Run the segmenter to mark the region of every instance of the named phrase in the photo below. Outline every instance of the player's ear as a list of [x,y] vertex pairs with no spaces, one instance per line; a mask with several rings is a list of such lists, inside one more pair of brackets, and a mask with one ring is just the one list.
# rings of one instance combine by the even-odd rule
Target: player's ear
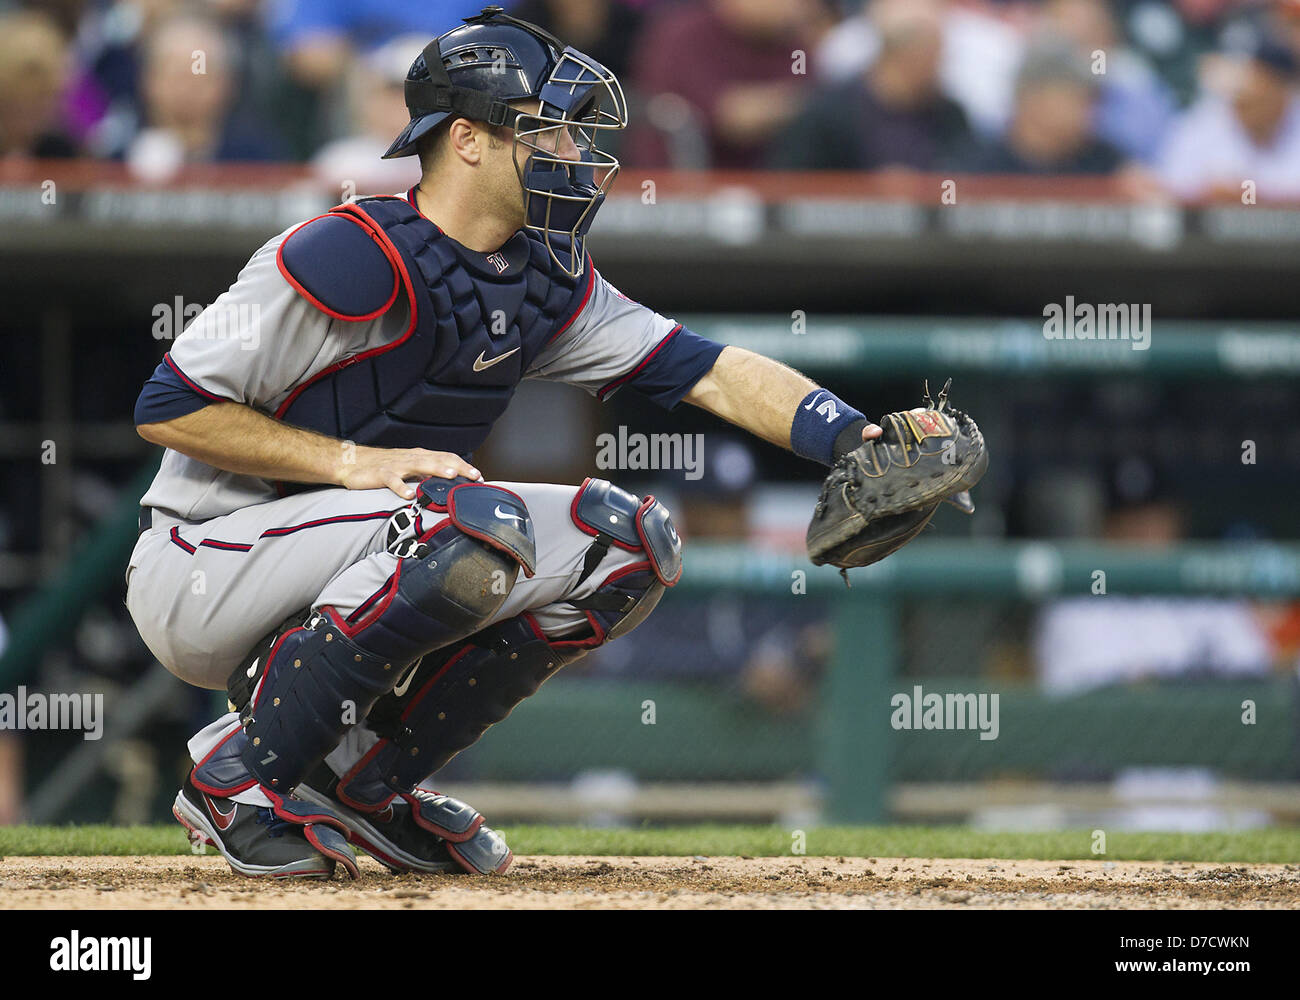
[[475,165],[481,160],[482,155],[480,137],[474,123],[465,118],[457,118],[451,123],[448,134],[448,138],[453,154],[464,162]]

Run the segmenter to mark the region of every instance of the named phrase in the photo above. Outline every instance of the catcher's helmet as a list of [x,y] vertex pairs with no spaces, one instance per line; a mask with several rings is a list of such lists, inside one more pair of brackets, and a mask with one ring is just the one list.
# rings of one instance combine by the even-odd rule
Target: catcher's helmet
[[[541,233],[553,260],[573,277],[581,274],[585,265],[584,236],[619,168],[618,160],[595,145],[599,131],[626,127],[627,103],[615,74],[590,57],[568,47],[540,27],[505,14],[500,7],[491,6],[430,42],[412,65],[405,81],[405,97],[411,120],[386,153],[385,159],[415,154],[418,140],[450,117],[462,117],[514,129],[514,144],[530,150],[527,159],[518,169],[525,199],[526,227]],[[569,130],[581,159],[566,158],[556,153],[560,130]],[[538,112],[525,115],[507,103],[532,98],[541,102]],[[595,169],[605,171],[598,185],[595,180]]]

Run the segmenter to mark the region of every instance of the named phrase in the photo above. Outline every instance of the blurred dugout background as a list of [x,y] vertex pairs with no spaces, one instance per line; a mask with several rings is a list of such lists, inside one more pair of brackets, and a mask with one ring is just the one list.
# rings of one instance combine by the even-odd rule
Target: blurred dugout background
[[[1196,829],[1297,822],[1300,549],[1295,514],[1300,471],[1296,246],[1300,239],[1300,3],[1217,0],[966,2],[815,0],[532,0],[504,4],[601,59],[625,80],[635,122],[620,144],[624,169],[591,243],[602,272],[627,293],[707,334],[788,360],[873,415],[917,403],[921,378],[955,377],[954,400],[980,418],[994,458],[971,519],[945,508],[926,537],[845,588],[799,555],[821,471],[691,411],[667,415],[625,393],[603,406],[565,388],[528,385],[477,461],[490,477],[570,481],[594,474],[666,498],[688,543],[686,579],[638,632],[579,663],[448,767],[438,781],[500,822],[528,818],[613,822],[715,819],[965,821],[992,827],[1092,825]],[[0,821],[161,821],[185,767],[184,740],[212,715],[216,696],[186,689],[151,662],[122,607],[122,571],[135,535],[135,504],[158,456],[129,423],[135,395],[181,323],[222,292],[262,240],[354,193],[392,193],[414,182],[414,161],[377,159],[405,119],[400,80],[422,45],[477,5],[439,0],[124,0],[0,3],[0,393],[0,613],[7,624],[0,691],[104,692],[108,734],[0,733]],[[1000,694],[1000,735],[892,730],[890,697],[914,690]],[[1044,339],[1044,307],[1077,301],[1151,306],[1151,347]],[[703,434],[703,472],[597,468],[598,434]]]

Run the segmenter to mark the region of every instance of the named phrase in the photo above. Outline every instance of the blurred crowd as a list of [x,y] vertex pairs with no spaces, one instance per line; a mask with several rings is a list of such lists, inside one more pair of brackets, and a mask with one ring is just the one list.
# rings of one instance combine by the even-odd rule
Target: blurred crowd
[[[1246,182],[1259,199],[1300,197],[1300,0],[531,0],[502,0],[512,13],[541,24],[615,70],[628,90],[634,125],[620,140],[623,163],[633,168],[851,170],[1118,176],[1127,188],[1191,199],[1241,195]],[[89,157],[123,161],[144,178],[166,178],[184,164],[246,161],[311,163],[331,186],[351,182],[363,190],[393,190],[411,181],[412,161],[379,162],[379,155],[406,120],[401,81],[424,44],[481,5],[452,0],[0,0],[0,157]]]

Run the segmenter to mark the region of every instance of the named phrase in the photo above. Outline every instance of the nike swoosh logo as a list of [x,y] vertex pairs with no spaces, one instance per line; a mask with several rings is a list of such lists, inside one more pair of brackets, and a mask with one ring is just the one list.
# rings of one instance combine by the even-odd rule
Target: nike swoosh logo
[[821,393],[819,391],[807,405],[802,408],[807,411],[811,411],[814,407],[820,397]]
[[228,829],[233,822],[239,805],[232,802],[228,813],[224,813],[217,807],[213,798],[206,795],[204,797],[217,828],[223,831]]
[[494,514],[498,519],[507,520],[514,520],[522,523],[523,519],[522,517],[502,510],[501,506],[498,504],[494,510]]
[[394,688],[393,693],[396,697],[400,698],[404,696],[409,688],[411,681],[419,666],[421,661],[417,660],[409,669]]
[[485,370],[516,353],[520,349],[517,347],[513,349],[495,357],[489,361],[484,360],[485,351],[480,354],[473,364],[473,371],[480,372]]

